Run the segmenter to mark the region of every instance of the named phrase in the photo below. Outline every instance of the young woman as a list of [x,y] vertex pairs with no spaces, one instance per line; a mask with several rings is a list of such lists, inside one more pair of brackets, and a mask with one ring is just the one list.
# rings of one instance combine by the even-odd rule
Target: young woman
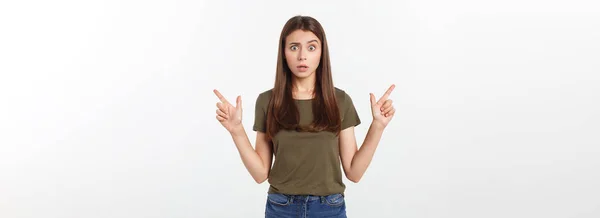
[[268,179],[270,186],[268,191],[265,213],[266,217],[346,217],[345,186],[342,180],[342,167],[346,178],[355,183],[360,180],[370,163],[385,128],[394,116],[395,110],[389,97],[395,86],[391,86],[379,100],[370,92],[370,99],[373,119],[365,139],[359,151],[355,138],[354,127],[361,123],[351,98],[346,92],[333,85],[327,41],[323,28],[316,19],[306,16],[295,16],[288,20],[280,35],[276,75],[274,87],[259,94],[256,100],[255,115],[253,130],[257,132],[255,150],[252,146],[242,125],[241,95],[237,97],[234,107],[216,89],[214,92],[220,100],[217,104],[216,118],[230,133],[241,157],[243,163],[256,182],[260,184]]

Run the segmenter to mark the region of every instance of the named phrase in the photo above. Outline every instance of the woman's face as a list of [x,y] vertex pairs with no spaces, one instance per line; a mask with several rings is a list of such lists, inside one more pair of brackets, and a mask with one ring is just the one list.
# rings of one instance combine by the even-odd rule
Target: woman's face
[[299,78],[305,78],[313,75],[320,63],[321,51],[321,42],[315,34],[310,31],[296,30],[286,37],[284,47],[286,61],[292,73]]

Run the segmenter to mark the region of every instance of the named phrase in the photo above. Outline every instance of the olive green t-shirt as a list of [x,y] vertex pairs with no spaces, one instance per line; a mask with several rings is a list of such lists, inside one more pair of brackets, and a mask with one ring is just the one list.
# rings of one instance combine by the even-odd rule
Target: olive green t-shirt
[[[273,144],[274,162],[269,174],[268,181],[270,185],[268,193],[277,193],[293,195],[310,195],[323,196],[345,192],[345,186],[342,180],[342,171],[339,153],[339,136],[332,132],[324,131],[314,133],[308,132],[300,132],[293,130],[280,130],[272,139]],[[341,129],[359,125],[361,122],[350,96],[343,90],[335,88],[335,92],[341,117]],[[256,100],[254,130],[264,132],[266,131],[266,124],[267,108],[273,89],[260,93]],[[313,121],[312,104],[312,99],[295,99],[300,116],[299,125],[308,125]]]

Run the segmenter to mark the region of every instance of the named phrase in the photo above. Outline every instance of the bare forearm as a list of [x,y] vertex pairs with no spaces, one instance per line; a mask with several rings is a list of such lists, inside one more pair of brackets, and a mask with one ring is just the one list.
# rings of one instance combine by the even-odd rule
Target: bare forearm
[[239,152],[241,158],[244,165],[255,181],[260,182],[264,181],[267,176],[267,171],[266,166],[264,166],[261,158],[251,144],[246,133],[245,129],[240,124],[240,127],[234,129],[231,133],[232,138]]
[[371,123],[368,131],[363,143],[360,148],[355,154],[352,160],[351,167],[351,175],[353,181],[357,182],[364,174],[373,158],[374,154],[382,136],[385,127],[376,123]]

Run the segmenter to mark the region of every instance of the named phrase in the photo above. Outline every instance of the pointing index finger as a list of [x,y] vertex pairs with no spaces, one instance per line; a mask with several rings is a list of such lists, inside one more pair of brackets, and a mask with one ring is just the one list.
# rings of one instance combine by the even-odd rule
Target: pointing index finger
[[218,90],[214,89],[213,91],[222,103],[226,104],[230,104],[229,103]]
[[394,90],[395,86],[396,85],[392,84],[385,93],[380,99],[377,103],[381,103],[386,100],[390,96],[392,91]]

